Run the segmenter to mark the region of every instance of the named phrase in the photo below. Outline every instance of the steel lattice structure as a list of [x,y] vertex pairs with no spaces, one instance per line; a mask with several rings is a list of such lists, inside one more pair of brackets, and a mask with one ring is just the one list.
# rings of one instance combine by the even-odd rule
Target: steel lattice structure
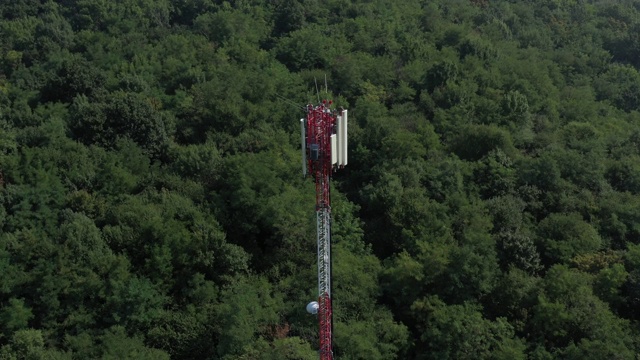
[[313,177],[316,187],[317,244],[318,258],[318,287],[319,295],[316,309],[318,314],[319,328],[320,360],[333,360],[332,330],[331,259],[331,214],[330,191],[330,176],[335,169],[342,167],[347,164],[347,110],[336,111],[330,108],[333,103],[324,101],[319,106],[310,105],[306,107],[307,114],[306,119],[301,119],[302,154],[303,158],[303,174],[310,173]]

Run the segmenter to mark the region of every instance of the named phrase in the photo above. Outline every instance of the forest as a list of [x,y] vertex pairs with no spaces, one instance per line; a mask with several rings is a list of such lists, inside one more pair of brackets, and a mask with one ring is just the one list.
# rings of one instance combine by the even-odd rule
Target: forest
[[640,0],[399,0],[8,0],[0,4],[0,359],[114,359],[309,360],[318,358],[318,322],[304,307],[317,297],[315,189],[312,179],[301,177],[299,125],[303,106],[324,97],[349,110],[349,165],[332,178],[334,350],[336,359],[638,360],[640,342]]

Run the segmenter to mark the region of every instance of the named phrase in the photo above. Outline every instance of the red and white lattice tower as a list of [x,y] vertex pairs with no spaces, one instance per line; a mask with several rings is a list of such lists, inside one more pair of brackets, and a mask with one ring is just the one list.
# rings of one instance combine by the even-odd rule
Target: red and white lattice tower
[[302,157],[303,175],[311,174],[316,184],[317,245],[318,259],[318,286],[319,294],[318,301],[309,304],[306,309],[313,314],[317,313],[319,322],[320,360],[333,360],[332,331],[331,258],[331,214],[330,191],[330,176],[334,170],[344,167],[347,163],[347,110],[337,110],[331,109],[332,102],[323,101],[320,105],[308,105],[306,119],[301,119]]

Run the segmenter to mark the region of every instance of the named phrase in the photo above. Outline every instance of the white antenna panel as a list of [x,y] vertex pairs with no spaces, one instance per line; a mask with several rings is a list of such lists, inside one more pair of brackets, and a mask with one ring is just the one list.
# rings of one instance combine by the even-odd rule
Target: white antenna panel
[[348,148],[347,137],[347,110],[343,110],[341,115],[338,115],[338,129],[337,133],[338,137],[338,165],[343,166],[347,165],[347,152]]
[[342,128],[342,116],[338,115],[336,119],[337,125],[336,130],[337,144],[336,148],[337,154],[336,153],[337,164],[338,166],[342,165],[342,152],[343,154],[342,148],[343,144],[342,143],[342,138],[341,134]]
[[331,148],[331,159],[332,165],[336,165],[338,161],[338,152],[337,147],[338,143],[337,138],[337,134],[333,134],[330,136]]
[[305,119],[300,119],[301,129],[301,144],[302,166],[302,172],[304,177],[306,177],[307,173],[306,155],[306,151],[305,130]]
[[342,110],[341,121],[339,122],[340,150],[341,153],[340,158],[341,161],[339,165],[345,166],[348,162],[348,139],[347,135],[348,121],[347,110]]

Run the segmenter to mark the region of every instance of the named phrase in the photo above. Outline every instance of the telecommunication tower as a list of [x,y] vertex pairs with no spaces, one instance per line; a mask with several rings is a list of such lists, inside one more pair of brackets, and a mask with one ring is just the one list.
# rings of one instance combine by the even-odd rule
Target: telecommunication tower
[[319,327],[319,348],[320,360],[333,360],[332,329],[331,265],[331,214],[330,191],[330,178],[333,171],[344,167],[347,163],[347,110],[336,110],[331,108],[333,102],[324,100],[320,105],[306,105],[306,118],[300,120],[301,124],[302,164],[303,175],[311,174],[315,182],[316,188],[317,243],[318,287],[319,294],[318,301],[311,302],[307,306],[307,311],[318,315]]

